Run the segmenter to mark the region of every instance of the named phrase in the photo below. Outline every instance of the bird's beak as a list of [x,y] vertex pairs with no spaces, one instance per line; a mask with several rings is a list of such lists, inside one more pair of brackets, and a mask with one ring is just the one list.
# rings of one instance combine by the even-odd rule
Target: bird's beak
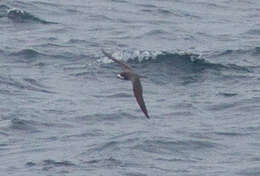
[[124,79],[124,77],[119,74],[117,74],[117,78],[125,80]]

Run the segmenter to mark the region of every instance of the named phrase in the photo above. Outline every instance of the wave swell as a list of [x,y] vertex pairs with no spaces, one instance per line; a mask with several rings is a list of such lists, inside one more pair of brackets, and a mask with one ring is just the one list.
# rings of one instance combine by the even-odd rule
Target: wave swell
[[24,10],[16,8],[11,8],[5,5],[0,5],[0,17],[6,17],[11,20],[18,23],[33,23],[50,24],[58,24],[54,22],[51,22],[47,21],[35,16],[28,12]]
[[[250,68],[241,66],[234,64],[215,63],[205,59],[200,55],[192,53],[180,52],[162,52],[140,51],[135,51],[131,52],[127,51],[128,52],[114,53],[113,52],[113,56],[118,59],[129,63],[137,63],[137,62],[145,64],[148,63],[160,64],[167,67],[181,69],[181,70],[191,72],[189,71],[195,72],[199,72],[206,69],[217,70],[217,71],[224,70],[231,70],[247,72],[251,72]],[[112,62],[112,61],[106,58],[101,62],[108,63]]]
[[23,10],[18,9],[14,8],[13,9],[9,9],[7,13],[7,17],[10,19],[11,19],[16,22],[22,22],[20,23],[29,22],[33,22],[45,24],[56,24],[58,23],[50,22],[46,21],[39,18],[31,14],[30,13]]
[[37,80],[29,78],[26,78],[22,81],[18,81],[13,79],[9,77],[8,78],[0,76],[0,84],[12,87],[14,88],[26,90],[39,92],[44,93],[54,93],[46,89],[46,87],[40,84]]
[[22,49],[22,50],[15,52],[11,53],[10,56],[17,56],[29,59],[32,58],[36,57],[37,56],[41,55],[40,53],[35,50],[31,49]]

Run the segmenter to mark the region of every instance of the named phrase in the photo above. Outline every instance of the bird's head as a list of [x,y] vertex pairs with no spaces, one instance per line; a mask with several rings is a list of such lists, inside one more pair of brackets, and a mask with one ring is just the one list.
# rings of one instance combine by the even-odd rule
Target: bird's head
[[125,80],[130,80],[130,73],[126,72],[122,72],[116,76],[119,78]]

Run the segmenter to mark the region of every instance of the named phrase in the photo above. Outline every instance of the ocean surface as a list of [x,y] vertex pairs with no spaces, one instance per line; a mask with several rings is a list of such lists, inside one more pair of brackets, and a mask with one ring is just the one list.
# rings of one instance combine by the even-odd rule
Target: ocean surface
[[[254,0],[123,0],[77,0],[69,1],[47,0],[0,0],[0,164],[0,176],[84,176],[88,175],[101,176],[260,176],[260,0]],[[133,94],[131,82],[118,79],[116,75],[121,72],[121,67],[102,54],[101,49],[111,53],[114,57],[131,65],[136,72],[142,76],[143,95],[151,119],[147,119],[137,104]]]

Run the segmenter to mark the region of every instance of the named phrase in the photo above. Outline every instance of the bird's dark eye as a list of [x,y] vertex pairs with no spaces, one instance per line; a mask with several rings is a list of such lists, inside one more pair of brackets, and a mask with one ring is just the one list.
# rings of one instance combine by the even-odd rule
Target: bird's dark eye
[[126,79],[126,75],[123,73],[119,74],[125,79]]
[[120,75],[123,79],[128,80],[129,79],[127,74],[125,72],[121,72],[123,73],[120,73]]

